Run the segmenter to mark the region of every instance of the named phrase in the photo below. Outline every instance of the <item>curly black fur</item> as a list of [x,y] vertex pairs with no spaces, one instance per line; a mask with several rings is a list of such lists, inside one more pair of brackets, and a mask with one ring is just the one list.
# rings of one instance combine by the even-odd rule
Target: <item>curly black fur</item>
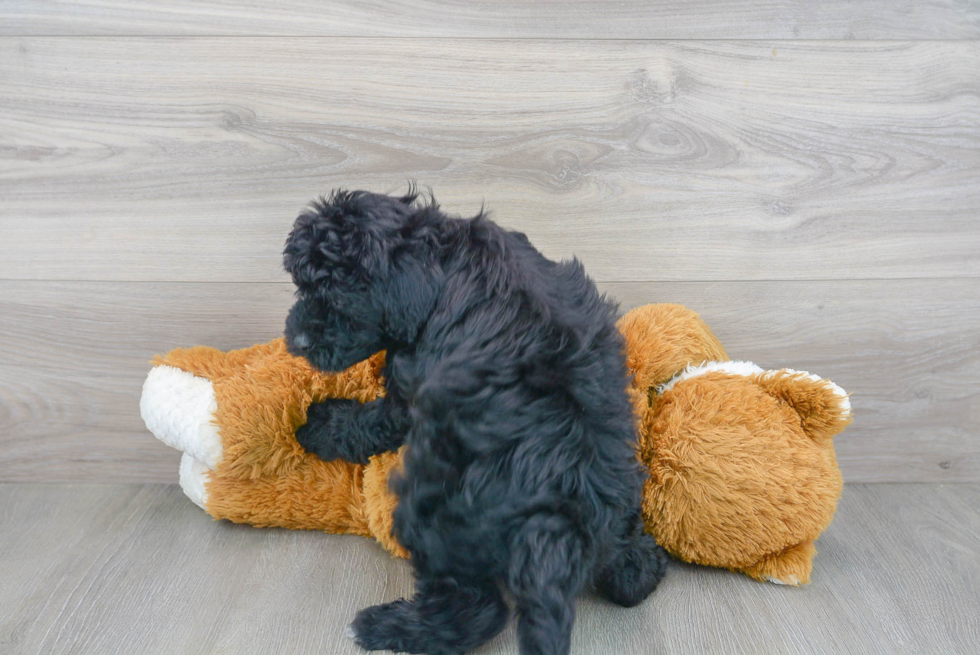
[[393,533],[410,553],[418,584],[415,597],[360,611],[351,628],[364,648],[426,653],[455,653],[474,648],[498,634],[508,619],[500,584],[514,595],[520,619],[518,634],[522,655],[568,653],[576,596],[590,583],[610,600],[629,607],[643,601],[662,577],[667,556],[642,529],[639,513],[642,472],[635,453],[636,429],[628,396],[623,341],[615,325],[615,306],[599,294],[578,261],[551,262],[534,249],[523,234],[504,230],[482,215],[465,220],[444,215],[433,199],[420,203],[415,192],[401,198],[338,190],[298,217],[284,249],[284,264],[298,288],[298,300],[288,316],[286,334],[289,349],[323,370],[337,371],[386,348],[386,397],[369,404],[333,401],[311,407],[308,422],[297,431],[301,444],[321,457],[359,461],[407,442],[404,474],[393,479],[392,487],[399,498]]

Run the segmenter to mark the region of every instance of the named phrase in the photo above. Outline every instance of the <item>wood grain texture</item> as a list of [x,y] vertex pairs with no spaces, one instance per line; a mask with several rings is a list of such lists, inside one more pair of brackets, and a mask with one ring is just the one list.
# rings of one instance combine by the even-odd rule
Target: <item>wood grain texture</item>
[[[180,655],[235,652],[355,654],[359,651],[342,633],[357,609],[412,593],[410,568],[365,539],[275,529],[263,530],[211,520],[171,485],[0,485],[0,650],[11,655],[111,653]],[[980,515],[980,486],[964,485],[846,485],[835,520],[820,540],[811,585],[799,589],[762,584],[730,572],[673,563],[656,593],[638,608],[622,609],[588,594],[578,600],[572,653],[724,653],[765,655],[771,653],[973,653],[980,638]],[[501,636],[476,652],[482,655],[517,653],[513,621]]]
[[0,45],[0,279],[282,282],[279,250],[293,218],[309,198],[338,184],[392,191],[411,178],[433,186],[447,210],[471,213],[486,199],[501,223],[524,231],[550,257],[578,255],[601,281],[980,277],[980,42],[679,42],[398,39],[102,38],[5,38]]
[[865,0],[861,2],[788,0],[714,0],[694,2],[633,0],[613,2],[597,0],[512,0],[452,3],[444,0],[334,0],[330,2],[261,0],[246,2],[231,0],[97,1],[6,0],[0,35],[286,35],[491,38],[683,39],[967,39],[980,37],[980,8],[969,0]]
[[[614,283],[599,286],[621,302],[622,310],[650,302],[680,302],[702,313],[734,358],[752,360],[766,368],[801,368],[832,379],[851,393],[857,420],[835,443],[845,479],[854,482],[923,481],[974,481],[980,478],[980,316],[980,279],[942,280],[667,283]],[[82,481],[175,482],[178,454],[158,443],[145,429],[137,411],[139,396],[151,356],[175,347],[204,344],[228,350],[279,337],[293,295],[289,284],[87,283],[7,282],[0,285],[0,476],[0,481]]]

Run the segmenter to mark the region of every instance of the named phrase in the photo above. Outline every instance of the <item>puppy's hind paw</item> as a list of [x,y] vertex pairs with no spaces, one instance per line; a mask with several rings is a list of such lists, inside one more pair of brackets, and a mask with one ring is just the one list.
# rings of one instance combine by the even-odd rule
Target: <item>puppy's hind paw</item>
[[492,585],[462,585],[454,579],[424,581],[419,586],[419,591],[411,602],[403,599],[359,611],[350,627],[356,643],[367,650],[386,650],[433,655],[454,655],[473,650],[491,639],[501,631],[508,620],[509,610],[498,589]]
[[360,611],[347,629],[347,633],[358,645],[367,650],[393,650],[397,652],[421,652],[414,648],[409,637],[410,625],[414,616],[413,607],[409,601],[402,599],[386,604],[373,606]]
[[664,576],[669,555],[648,535],[642,533],[639,537],[632,539],[630,544],[620,557],[603,571],[597,581],[597,589],[601,595],[613,602],[624,607],[633,607],[644,601],[654,590]]

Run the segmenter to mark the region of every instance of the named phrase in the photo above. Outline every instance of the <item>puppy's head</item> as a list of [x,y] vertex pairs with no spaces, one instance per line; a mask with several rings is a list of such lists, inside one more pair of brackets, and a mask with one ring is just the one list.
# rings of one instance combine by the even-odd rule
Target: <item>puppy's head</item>
[[298,217],[284,247],[284,265],[297,287],[297,300],[286,321],[286,340],[291,354],[306,357],[316,368],[338,372],[382,349],[401,343],[411,343],[434,304],[441,281],[439,262],[439,227],[445,220],[434,202],[420,205],[413,189],[407,196],[396,197],[359,191],[338,190],[316,202]]

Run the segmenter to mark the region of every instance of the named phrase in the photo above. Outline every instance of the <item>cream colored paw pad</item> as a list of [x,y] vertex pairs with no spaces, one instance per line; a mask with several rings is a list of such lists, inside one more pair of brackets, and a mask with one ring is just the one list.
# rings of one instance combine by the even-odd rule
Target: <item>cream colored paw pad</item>
[[170,366],[160,365],[150,371],[144,384],[140,404],[140,413],[148,429],[159,439],[168,445],[189,455],[206,467],[212,469],[216,468],[222,457],[223,449],[218,429],[213,421],[217,406],[213,385],[209,380]]
[[207,512],[206,503],[207,495],[206,491],[207,473],[211,472],[206,466],[186,453],[184,453],[181,459],[179,471],[179,485],[189,499]]

